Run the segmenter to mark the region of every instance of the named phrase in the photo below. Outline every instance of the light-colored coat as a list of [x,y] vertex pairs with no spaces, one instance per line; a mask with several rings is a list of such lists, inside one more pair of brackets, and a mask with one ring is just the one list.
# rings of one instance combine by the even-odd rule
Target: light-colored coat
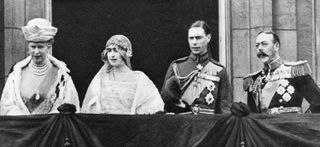
[[[20,90],[21,80],[22,69],[28,65],[32,59],[30,55],[28,57],[21,61],[16,64],[12,73],[10,73],[2,93],[0,104],[0,115],[22,115],[37,114],[41,114],[41,110],[35,110],[31,114],[24,102],[20,94]],[[69,71],[64,62],[60,61],[49,54],[48,56],[49,61],[58,68],[58,75],[54,85],[52,86],[49,94],[54,95],[51,96],[52,100],[50,100],[53,104],[49,112],[50,113],[58,113],[57,109],[61,104],[65,103],[69,103],[75,105],[78,113],[80,110],[78,94],[76,90],[73,82],[71,78],[68,73]],[[55,89],[58,84],[59,95],[55,95]]]

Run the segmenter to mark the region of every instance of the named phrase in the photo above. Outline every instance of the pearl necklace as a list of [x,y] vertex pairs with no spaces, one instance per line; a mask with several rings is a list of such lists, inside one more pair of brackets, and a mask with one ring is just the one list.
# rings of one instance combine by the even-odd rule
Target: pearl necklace
[[49,63],[48,61],[43,64],[42,65],[38,65],[33,62],[31,64],[31,69],[32,73],[38,76],[42,76],[42,75],[46,74],[49,68]]

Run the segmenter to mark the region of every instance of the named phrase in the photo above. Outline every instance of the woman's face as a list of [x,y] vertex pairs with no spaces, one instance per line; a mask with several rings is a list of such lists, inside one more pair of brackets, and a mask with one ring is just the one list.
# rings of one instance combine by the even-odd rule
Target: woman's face
[[47,54],[49,50],[50,45],[48,43],[42,42],[29,42],[28,44],[29,52],[32,57],[32,59],[35,63],[39,65],[43,64],[47,57]]
[[112,45],[106,48],[107,52],[107,57],[109,62],[111,66],[116,67],[120,67],[126,65],[125,62],[121,56],[120,52],[118,51],[121,50],[117,48],[119,47],[115,45]]

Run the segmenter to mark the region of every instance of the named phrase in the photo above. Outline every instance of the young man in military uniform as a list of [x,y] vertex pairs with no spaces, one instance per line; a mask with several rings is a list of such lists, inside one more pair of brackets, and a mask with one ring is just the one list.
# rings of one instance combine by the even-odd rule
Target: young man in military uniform
[[310,104],[309,111],[314,112],[320,112],[320,89],[315,83],[310,75],[311,71],[307,61],[289,62],[284,62],[279,55],[280,41],[278,36],[273,31],[264,31],[259,33],[256,39],[256,44],[257,56],[264,66],[263,69],[244,77],[244,84],[243,82],[244,89],[248,94],[248,104],[252,112],[259,113],[279,114],[282,113],[302,113],[301,105],[304,97]]
[[188,31],[188,40],[191,52],[189,56],[173,61],[167,71],[163,87],[161,93],[163,99],[165,103],[165,110],[168,112],[179,113],[191,111],[192,108],[195,113],[207,113],[211,114],[220,113],[226,113],[230,111],[230,105],[232,97],[228,75],[225,68],[220,64],[209,57],[207,52],[208,44],[211,38],[210,28],[206,22],[198,20],[192,24]]

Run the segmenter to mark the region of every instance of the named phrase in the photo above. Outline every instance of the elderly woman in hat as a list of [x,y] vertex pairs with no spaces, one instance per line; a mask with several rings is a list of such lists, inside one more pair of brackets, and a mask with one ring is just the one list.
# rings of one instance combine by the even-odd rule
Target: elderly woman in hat
[[49,54],[49,52],[52,48],[54,36],[57,32],[57,28],[53,27],[48,20],[40,18],[36,18],[29,21],[26,26],[22,27],[22,31],[25,37],[29,51],[30,56],[15,64],[12,71],[9,75],[2,93],[0,104],[0,115],[18,115],[41,114],[54,113],[58,112],[57,109],[61,104],[67,103],[74,104],[79,112],[80,112],[78,95],[72,80],[68,73],[69,71],[64,62],[60,61]]
[[132,48],[131,43],[128,38],[122,35],[114,35],[107,41],[106,46],[101,55],[102,61],[105,63],[93,79],[90,84],[86,93],[81,111],[84,113],[95,113],[118,114],[125,114],[129,115],[140,114],[153,114],[164,110],[164,104],[160,95],[157,89],[153,83],[143,72],[131,70],[130,57],[132,57]]

